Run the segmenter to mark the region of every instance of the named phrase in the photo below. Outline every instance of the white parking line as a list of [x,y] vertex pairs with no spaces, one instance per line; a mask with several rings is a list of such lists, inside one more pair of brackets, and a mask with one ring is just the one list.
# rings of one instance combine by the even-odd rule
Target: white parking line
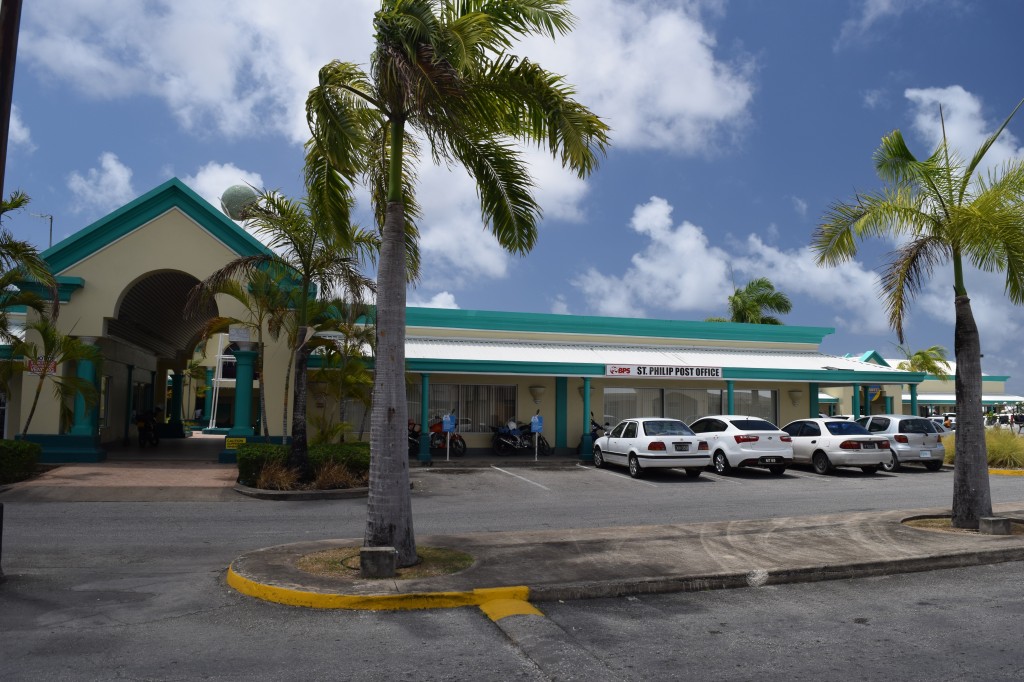
[[594,471],[619,478],[625,478],[625,479],[653,487],[659,487],[655,484],[641,479],[635,479],[625,474],[621,474],[617,472],[604,469],[598,469],[595,467],[591,467],[577,464],[577,467]]
[[492,465],[491,468],[498,471],[509,475],[531,484],[541,488],[548,491],[552,490],[543,485],[526,478],[518,475],[506,470]]
[[742,481],[737,480],[715,473],[716,472],[705,471],[702,475],[716,482],[720,481],[737,485],[745,485]]
[[828,477],[817,474],[813,474],[797,470],[791,468],[787,468],[785,474],[786,475],[791,475],[800,478],[822,482],[829,482],[836,479],[831,479]]

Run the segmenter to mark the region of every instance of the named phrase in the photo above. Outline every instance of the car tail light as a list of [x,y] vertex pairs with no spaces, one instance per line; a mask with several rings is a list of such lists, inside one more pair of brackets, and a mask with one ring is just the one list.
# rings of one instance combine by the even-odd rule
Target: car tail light
[[899,443],[905,444],[909,443],[909,439],[906,435],[898,434],[894,436],[895,441]]
[[857,450],[861,449],[861,443],[858,441],[848,440],[842,442],[839,447],[842,449],[851,450]]
[[759,437],[755,435],[734,435],[734,438],[737,444],[756,442],[759,440]]
[[792,441],[792,437],[788,435],[783,435],[785,436],[781,436],[779,440],[782,442],[791,443]]
[[649,451],[666,451],[666,446],[664,442],[660,441],[656,441],[649,443],[648,448]]
[[888,440],[882,440],[876,441],[876,444],[879,449],[889,449],[890,445]]
[[698,447],[698,451],[709,451],[709,444],[705,441],[700,441]]

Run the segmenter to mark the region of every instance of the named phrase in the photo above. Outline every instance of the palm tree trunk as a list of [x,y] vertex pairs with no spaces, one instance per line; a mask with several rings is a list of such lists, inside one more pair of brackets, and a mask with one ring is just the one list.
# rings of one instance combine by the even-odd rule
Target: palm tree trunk
[[364,545],[371,547],[394,547],[397,551],[397,566],[409,566],[417,561],[409,487],[409,472],[407,434],[407,407],[405,387],[405,322],[406,290],[404,207],[401,201],[389,201],[383,231],[378,273],[376,341],[376,354],[371,422],[371,459],[369,475],[368,514]]
[[294,404],[292,414],[292,438],[288,464],[289,468],[297,470],[301,481],[309,481],[313,478],[308,455],[306,414],[307,394],[307,367],[310,350],[309,344],[305,342],[307,327],[299,327],[298,332],[298,339],[302,342],[295,352]]
[[260,390],[259,401],[260,419],[263,431],[264,438],[269,441],[269,426],[267,420],[265,392],[266,385],[264,371],[265,346],[263,341],[262,330],[262,321],[258,333],[257,343],[259,352],[257,356]]
[[952,511],[952,526],[960,528],[978,528],[980,518],[992,515],[992,510],[982,403],[981,358],[980,335],[974,319],[969,297],[961,294],[955,298],[956,315],[954,343],[957,366],[956,371],[957,427],[955,442],[954,489]]
[[30,410],[24,427],[22,431],[24,435],[28,434],[29,426],[33,418],[40,396],[42,390],[43,384],[48,376],[44,368],[39,377],[39,381],[36,388]]
[[288,421],[289,403],[291,396],[289,389],[292,369],[292,363],[289,362],[286,368],[284,384],[283,416],[282,435],[282,443],[289,443],[288,436],[289,436]]

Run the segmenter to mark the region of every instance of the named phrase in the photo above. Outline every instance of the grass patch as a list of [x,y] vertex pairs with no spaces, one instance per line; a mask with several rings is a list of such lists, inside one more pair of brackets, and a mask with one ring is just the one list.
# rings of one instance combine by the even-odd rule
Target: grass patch
[[[406,580],[433,577],[455,573],[470,567],[474,562],[473,556],[460,551],[436,547],[417,547],[419,562],[413,566],[398,568],[393,579]],[[318,576],[354,579],[360,579],[360,547],[346,547],[320,551],[300,557],[296,564],[299,569]]]
[[[999,428],[1001,429],[986,429],[985,434],[988,465],[993,468],[1024,468],[1024,438],[1010,429]],[[955,432],[942,438],[946,453],[945,462],[949,464],[953,463],[955,459]]]
[[[911,519],[903,522],[905,525],[925,530],[971,534],[979,534],[976,529],[955,528],[952,526],[950,517],[939,517],[935,518],[927,518]],[[1024,523],[1011,520],[1011,535],[1024,535]]]

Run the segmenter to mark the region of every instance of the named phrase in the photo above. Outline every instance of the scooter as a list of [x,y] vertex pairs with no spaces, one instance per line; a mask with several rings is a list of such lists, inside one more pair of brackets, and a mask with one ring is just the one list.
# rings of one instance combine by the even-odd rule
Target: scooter
[[[506,456],[521,450],[534,450],[533,432],[531,426],[512,419],[505,426],[497,427],[491,427],[493,433],[492,442],[492,448],[497,455]],[[537,437],[537,453],[546,456],[552,454],[553,449],[543,435],[538,432]]]

